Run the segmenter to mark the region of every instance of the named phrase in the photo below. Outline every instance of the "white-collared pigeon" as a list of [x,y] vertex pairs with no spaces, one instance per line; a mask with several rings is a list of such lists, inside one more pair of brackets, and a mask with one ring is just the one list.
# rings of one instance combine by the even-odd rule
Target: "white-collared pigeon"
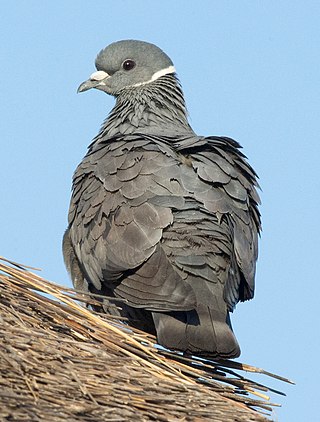
[[233,358],[240,355],[240,348],[232,330],[229,314],[238,302],[253,298],[258,235],[260,230],[260,215],[258,209],[257,176],[239,149],[241,145],[229,138],[212,136],[206,137],[196,135],[188,123],[184,96],[172,62],[168,56],[155,45],[143,41],[125,40],[111,44],[99,53],[96,60],[97,71],[78,88],[79,92],[94,88],[115,96],[116,103],[74,174],[72,195],[68,220],[69,224],[63,240],[64,259],[75,288],[93,293],[100,293],[107,297],[102,304],[104,312],[126,317],[129,324],[156,335],[159,343],[166,348],[204,356],[219,358]]

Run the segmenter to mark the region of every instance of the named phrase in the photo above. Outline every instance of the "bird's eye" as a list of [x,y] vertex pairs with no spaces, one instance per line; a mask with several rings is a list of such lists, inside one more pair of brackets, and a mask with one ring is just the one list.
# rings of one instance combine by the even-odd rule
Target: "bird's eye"
[[128,59],[123,62],[122,66],[124,70],[128,71],[134,68],[136,64],[135,63],[133,60],[129,59]]

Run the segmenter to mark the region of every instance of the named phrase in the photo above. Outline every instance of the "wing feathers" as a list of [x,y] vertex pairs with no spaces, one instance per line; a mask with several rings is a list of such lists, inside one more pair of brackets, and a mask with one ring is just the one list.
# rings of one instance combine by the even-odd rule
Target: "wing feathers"
[[[245,300],[253,297],[255,265],[257,256],[257,237],[260,229],[259,198],[255,188],[257,184],[256,175],[240,152],[238,143],[228,138],[197,138],[193,135],[178,138],[160,137],[148,135],[126,135],[126,141],[120,138],[105,139],[92,144],[88,153],[76,171],[73,181],[73,194],[69,210],[70,240],[75,251],[69,261],[80,263],[84,274],[98,290],[105,284],[115,296],[125,299],[128,306],[156,312],[186,312],[184,322],[172,322],[177,316],[166,317],[166,322],[179,331],[187,323],[187,339],[181,339],[177,334],[177,342],[187,342],[184,349],[197,350],[206,344],[205,333],[209,332],[221,355],[232,349],[229,355],[238,355],[238,346],[228,325],[227,309],[231,310],[239,300]],[[162,331],[163,319],[153,316],[164,344],[177,344]],[[195,327],[192,309],[197,309],[203,331]],[[227,336],[231,342],[224,351],[219,339]],[[74,272],[81,279],[76,266]]]

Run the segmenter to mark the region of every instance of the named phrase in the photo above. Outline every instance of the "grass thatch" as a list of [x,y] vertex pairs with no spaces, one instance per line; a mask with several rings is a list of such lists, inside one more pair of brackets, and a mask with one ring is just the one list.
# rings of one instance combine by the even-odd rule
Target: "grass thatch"
[[273,404],[269,402],[268,391],[274,391],[239,374],[235,370],[260,373],[289,381],[253,367],[231,361],[203,361],[184,357],[155,347],[155,338],[140,331],[129,328],[120,320],[104,315],[98,315],[80,304],[93,300],[80,293],[45,280],[18,264],[0,257],[0,420],[7,421],[135,421],[199,421],[203,420],[218,421],[264,421],[269,420],[259,412],[271,412]]

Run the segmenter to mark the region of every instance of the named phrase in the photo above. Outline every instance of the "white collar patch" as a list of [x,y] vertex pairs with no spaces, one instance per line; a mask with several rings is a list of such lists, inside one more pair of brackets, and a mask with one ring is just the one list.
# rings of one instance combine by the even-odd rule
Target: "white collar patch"
[[153,74],[150,80],[143,82],[138,83],[130,86],[135,87],[136,87],[150,83],[165,75],[173,73],[176,71],[174,66],[170,65],[168,68],[162,69],[158,71]]
[[173,67],[172,65],[167,68],[161,70],[154,73],[150,81],[147,82],[151,82],[154,81],[162,76],[166,75],[167,74],[174,73],[176,71],[174,65]]

